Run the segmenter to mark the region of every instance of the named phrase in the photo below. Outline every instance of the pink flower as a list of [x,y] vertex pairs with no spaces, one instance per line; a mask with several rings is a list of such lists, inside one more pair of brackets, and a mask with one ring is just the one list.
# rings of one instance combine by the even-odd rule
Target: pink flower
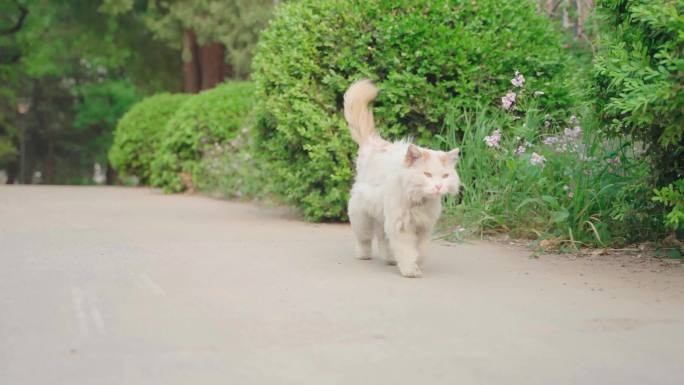
[[515,76],[512,80],[511,78],[511,83],[516,87],[523,87],[525,82],[525,79],[523,75],[521,74],[516,70],[515,72]]
[[547,145],[553,145],[559,142],[559,138],[556,136],[552,136],[545,138],[542,142]]
[[526,152],[526,147],[522,145],[521,145],[516,149],[515,154],[519,156],[520,155]]
[[562,188],[567,192],[567,196],[572,199],[574,197],[574,193],[572,188],[570,186],[566,185]]
[[541,166],[543,167],[546,160],[546,158],[544,156],[540,155],[535,152],[533,152],[531,157],[530,159],[530,163],[535,166]]
[[575,126],[575,127],[571,129],[569,128],[565,128],[564,133],[565,136],[567,140],[574,140],[579,139],[580,135],[581,137],[582,130],[580,126]]
[[551,136],[544,139],[543,143],[549,146],[553,147],[554,151],[559,152],[564,152],[571,151],[576,152],[581,148],[577,143],[580,138],[582,134],[582,130],[580,126],[576,126],[573,128],[565,128],[563,135],[555,136]]
[[496,129],[493,134],[484,138],[484,141],[488,147],[499,148],[500,146],[499,141],[500,143],[501,133],[501,129]]
[[503,108],[507,110],[511,108],[511,106],[515,103],[516,99],[516,93],[511,91],[512,92],[508,92],[505,96],[501,98]]

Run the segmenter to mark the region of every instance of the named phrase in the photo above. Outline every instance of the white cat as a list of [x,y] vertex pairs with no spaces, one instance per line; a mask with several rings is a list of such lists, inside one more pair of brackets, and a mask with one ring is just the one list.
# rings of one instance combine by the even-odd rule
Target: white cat
[[371,243],[374,237],[381,255],[389,265],[397,264],[403,277],[418,277],[422,275],[420,264],[433,229],[441,211],[441,199],[444,194],[458,194],[460,181],[454,166],[458,159],[459,150],[455,149],[448,152],[438,151],[418,147],[406,139],[395,142],[389,142],[381,138],[376,131],[372,112],[367,105],[377,96],[378,90],[369,79],[363,79],[353,84],[344,95],[344,114],[350,128],[352,138],[360,147],[356,161],[356,176],[348,206],[348,213],[357,243],[357,256],[361,259],[371,259]]

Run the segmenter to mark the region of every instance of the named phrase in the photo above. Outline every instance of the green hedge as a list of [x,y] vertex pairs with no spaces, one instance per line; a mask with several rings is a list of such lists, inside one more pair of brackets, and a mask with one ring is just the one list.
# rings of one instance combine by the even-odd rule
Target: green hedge
[[668,0],[600,0],[597,5],[605,26],[601,34],[600,49],[594,72],[598,112],[611,133],[617,136],[628,135],[644,143],[649,156],[653,161],[657,185],[664,185],[683,177],[684,161],[684,2]]
[[308,220],[345,220],[346,203],[352,179],[352,159],[355,151],[341,113],[343,92],[352,82],[364,76],[375,80],[381,91],[375,106],[375,116],[383,135],[394,138],[409,134],[415,136],[420,143],[432,142],[434,135],[441,132],[446,111],[455,106],[471,108],[479,104],[500,105],[500,98],[512,87],[510,80],[516,69],[527,76],[527,89],[544,91],[540,106],[551,114],[562,114],[571,101],[564,83],[570,55],[561,47],[562,37],[546,18],[536,13],[532,2],[488,0],[474,1],[420,0],[387,1],[381,0],[355,1],[330,1],[305,0],[286,4],[277,9],[275,18],[262,36],[254,62],[253,76],[257,86],[258,113],[257,140],[267,152],[265,162],[272,192],[302,208]]
[[190,179],[196,177],[203,154],[208,147],[229,141],[235,137],[245,124],[253,105],[254,85],[249,82],[231,82],[203,92],[190,98],[167,123],[164,136],[156,153],[152,166],[152,174],[151,181],[154,186],[162,187],[169,192],[177,192],[182,191],[189,187]]
[[169,94],[165,93],[152,96],[134,105],[119,121],[115,130],[113,144],[109,152],[109,159],[113,167],[123,176],[137,176],[142,184],[148,183],[150,176],[152,160],[164,134],[165,125],[171,117],[187,100],[190,95],[180,94]]

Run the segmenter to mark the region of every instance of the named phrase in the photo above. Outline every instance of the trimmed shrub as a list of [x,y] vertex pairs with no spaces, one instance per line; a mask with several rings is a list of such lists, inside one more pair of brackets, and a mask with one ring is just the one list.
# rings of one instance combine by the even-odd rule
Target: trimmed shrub
[[254,155],[260,150],[255,147],[253,137],[253,131],[246,127],[241,129],[235,138],[222,144],[217,143],[206,148],[204,156],[194,179],[197,184],[197,188],[203,192],[219,197],[245,199],[266,198],[262,194],[262,188],[265,184],[265,176],[261,171],[261,162]]
[[594,70],[595,88],[598,112],[614,136],[627,135],[645,144],[646,150],[654,165],[655,184],[662,186],[681,178],[684,167],[684,24],[681,19],[684,12],[684,2],[668,0],[602,0],[597,3],[604,20],[605,30],[601,33],[600,50]]
[[188,99],[189,95],[183,94],[171,94],[165,93],[149,97],[134,105],[118,122],[114,135],[114,141],[109,153],[109,159],[113,167],[123,176],[134,176],[139,178],[141,184],[145,184],[149,182],[152,160],[163,136],[165,125],[171,117]]
[[254,62],[253,76],[257,86],[258,113],[257,138],[263,148],[268,148],[265,164],[269,177],[269,189],[287,201],[301,207],[308,220],[344,220],[349,189],[352,181],[353,145],[341,113],[343,92],[352,82],[364,76],[375,80],[381,91],[375,106],[375,116],[382,134],[390,138],[411,135],[420,143],[427,143],[442,130],[445,114],[455,104],[467,109],[482,104],[500,105],[502,95],[513,88],[509,76],[516,70],[531,75],[527,87],[546,93],[540,101],[540,108],[559,117],[573,100],[564,83],[570,57],[561,46],[561,33],[556,31],[545,17],[537,15],[531,2],[420,0],[386,1],[328,1],[304,0],[285,4],[276,10],[276,16],[262,36]]
[[192,180],[196,177],[203,154],[208,147],[232,140],[244,126],[253,104],[254,86],[249,82],[229,82],[194,96],[177,111],[166,125],[164,136],[153,160],[151,181],[154,186],[162,187],[168,192],[179,192],[191,187]]

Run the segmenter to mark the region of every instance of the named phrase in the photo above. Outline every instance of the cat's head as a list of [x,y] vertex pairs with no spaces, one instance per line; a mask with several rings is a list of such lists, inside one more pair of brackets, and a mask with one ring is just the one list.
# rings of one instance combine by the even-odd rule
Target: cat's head
[[440,197],[447,194],[456,195],[459,191],[460,180],[455,168],[459,155],[459,149],[454,149],[448,152],[426,149],[410,144],[407,149],[404,161],[405,171],[404,184],[413,198],[420,199],[427,197]]

